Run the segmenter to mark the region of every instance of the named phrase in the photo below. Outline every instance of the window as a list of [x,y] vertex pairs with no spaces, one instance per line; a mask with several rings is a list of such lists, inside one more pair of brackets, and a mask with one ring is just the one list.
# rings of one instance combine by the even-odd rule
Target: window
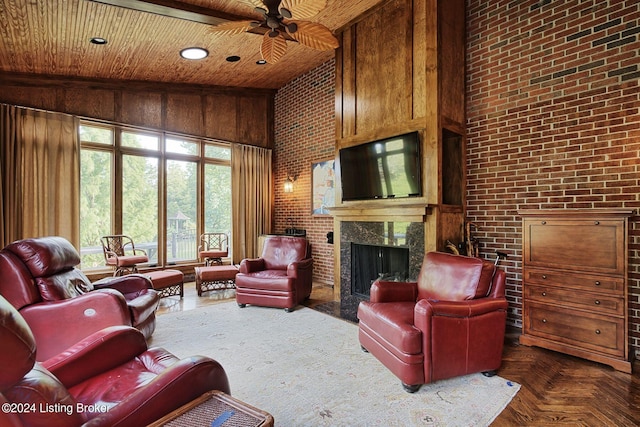
[[167,219],[167,260],[171,263],[197,259],[197,244],[193,244],[198,238],[196,223],[197,217],[197,163],[189,161],[168,160],[166,169],[167,183],[167,201],[166,205]]
[[80,171],[81,176],[80,181],[80,218],[81,230],[80,243],[81,247],[80,252],[83,267],[88,266],[92,267],[104,265],[104,258],[101,246],[100,237],[111,233],[113,228],[111,208],[113,204],[112,196],[113,192],[113,149],[105,150],[105,148],[112,148],[114,144],[114,135],[112,129],[93,127],[80,127],[80,137],[83,142],[83,146],[81,150]]
[[111,234],[126,234],[134,240],[137,249],[144,249],[149,257],[149,265],[167,265],[196,261],[199,236],[203,231],[231,233],[231,149],[226,143],[109,125],[97,124],[84,121],[79,128],[81,143],[81,207],[80,220],[82,269],[104,268],[104,258],[100,242],[101,236]]

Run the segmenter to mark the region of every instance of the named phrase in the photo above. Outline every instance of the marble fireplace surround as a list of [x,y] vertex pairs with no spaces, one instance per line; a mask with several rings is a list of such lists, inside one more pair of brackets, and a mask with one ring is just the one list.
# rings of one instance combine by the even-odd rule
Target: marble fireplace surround
[[334,235],[340,236],[335,242],[339,248],[339,258],[336,263],[339,267],[339,275],[334,283],[340,283],[339,290],[334,288],[334,298],[340,302],[340,316],[351,321],[357,321],[357,307],[363,297],[352,293],[351,272],[351,243],[386,246],[404,247],[409,249],[409,280],[416,280],[425,254],[425,219],[429,209],[424,205],[414,206],[408,211],[393,213],[368,210],[364,216],[362,210],[356,215],[352,215],[352,211],[342,210],[338,213],[334,212]]

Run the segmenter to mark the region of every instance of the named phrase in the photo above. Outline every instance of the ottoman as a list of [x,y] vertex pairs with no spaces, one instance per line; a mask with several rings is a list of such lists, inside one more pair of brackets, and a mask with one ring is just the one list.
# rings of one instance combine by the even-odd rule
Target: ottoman
[[170,296],[179,295],[181,299],[183,296],[183,291],[184,275],[181,271],[168,269],[169,270],[162,270],[150,272],[145,274],[151,280],[154,289],[158,291],[158,293],[161,298]]
[[198,296],[201,296],[203,292],[214,290],[231,289],[235,289],[235,278],[239,268],[233,265],[215,265],[211,266],[195,267],[195,279]]

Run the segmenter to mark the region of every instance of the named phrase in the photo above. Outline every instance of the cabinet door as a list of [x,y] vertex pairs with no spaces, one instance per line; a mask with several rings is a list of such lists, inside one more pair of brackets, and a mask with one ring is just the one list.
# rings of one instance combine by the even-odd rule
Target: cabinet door
[[544,218],[528,218],[523,221],[524,233],[524,261],[528,267],[536,266],[566,270],[602,273],[612,275],[624,274],[625,259],[624,238],[624,220],[617,220],[607,219],[603,220],[591,219],[579,220]]

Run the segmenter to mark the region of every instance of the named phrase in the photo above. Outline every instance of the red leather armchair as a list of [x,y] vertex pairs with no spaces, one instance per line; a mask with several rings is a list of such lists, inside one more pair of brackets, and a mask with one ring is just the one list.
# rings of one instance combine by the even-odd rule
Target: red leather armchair
[[80,264],[80,258],[76,250],[66,239],[59,237],[44,237],[17,241],[0,250],[0,292],[26,319],[35,336],[39,347],[38,360],[44,360],[90,334],[107,326],[120,325],[134,326],[149,338],[155,329],[155,313],[160,299],[148,278],[141,275],[133,275],[105,279],[92,284],[84,274],[74,266]]
[[262,254],[260,258],[242,260],[236,279],[236,302],[240,307],[244,307],[248,304],[271,307],[283,308],[289,313],[299,304],[310,296],[312,287],[313,263],[310,244],[306,238],[282,236],[270,236],[265,239]]
[[6,299],[0,296],[0,340],[2,347],[0,354],[0,401],[3,409],[0,413],[0,425],[10,427],[24,426],[71,427],[81,426],[136,427],[147,425],[210,390],[219,390],[230,393],[227,375],[219,363],[207,357],[196,356],[180,360],[162,348],[147,348],[144,336],[136,329],[126,326],[113,326],[95,333],[58,356],[42,364],[36,361],[36,342],[25,320]]
[[417,281],[408,283],[377,281],[371,286],[370,301],[361,302],[358,308],[359,330],[359,340],[363,350],[368,351],[400,379],[406,391],[415,393],[421,385],[448,378],[481,372],[489,376],[494,374],[501,364],[506,321],[507,302],[505,298],[505,273],[493,264],[479,259],[442,253],[431,252],[426,255]]

